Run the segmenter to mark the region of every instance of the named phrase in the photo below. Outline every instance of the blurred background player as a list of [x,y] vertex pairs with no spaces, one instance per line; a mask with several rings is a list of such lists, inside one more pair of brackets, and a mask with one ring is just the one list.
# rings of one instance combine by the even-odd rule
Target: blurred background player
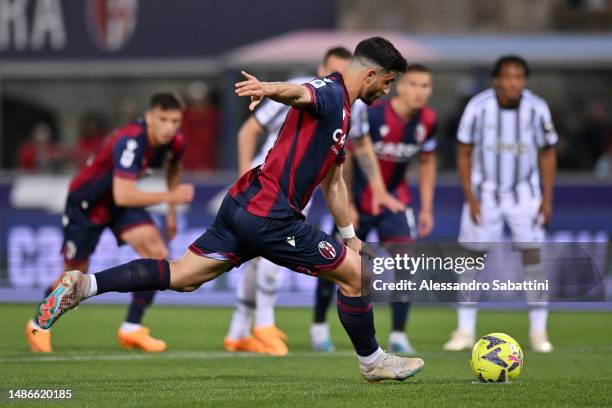
[[[178,131],[182,121],[183,103],[171,93],[159,93],[152,96],[144,119],[127,125],[116,130],[107,138],[95,158],[72,179],[63,218],[64,236],[63,252],[66,271],[74,269],[87,272],[89,258],[94,251],[104,228],[110,228],[120,245],[127,243],[142,257],[164,259],[168,257],[168,250],[160,232],[144,207],[160,204],[169,204],[166,219],[166,238],[172,240],[177,232],[176,205],[191,202],[193,195],[193,186],[179,183],[180,175],[180,160],[184,150],[183,135]],[[152,302],[156,291],[135,292],[126,317],[117,334],[119,342],[125,348],[135,347],[147,351],[158,352],[166,350],[165,342],[150,336],[149,329],[140,324],[145,310]],[[168,192],[145,192],[137,188],[136,181],[150,168],[157,168],[165,165]],[[51,331],[40,329],[33,320],[28,320],[26,328],[26,336],[32,352],[52,352]],[[49,287],[45,296],[51,292],[58,282]]]
[[[278,289],[282,279],[282,268],[263,258],[258,258],[247,263],[244,268],[244,272],[237,286],[237,303],[224,344],[226,351],[242,351],[261,352],[279,355],[284,355],[289,351],[285,343],[287,336],[275,326],[274,308]],[[263,163],[268,152],[275,142],[289,110],[289,106],[267,99],[244,123],[238,132],[238,158],[240,175]],[[342,72],[350,60],[351,52],[343,47],[333,47],[326,52],[317,72],[318,77],[324,77],[334,72]],[[287,81],[296,84],[311,82],[315,77],[298,77]],[[357,115],[352,115],[351,120],[351,132],[358,130]],[[258,154],[255,156],[258,140],[265,133],[266,138]],[[353,105],[352,109],[363,110],[367,106],[358,99]],[[390,199],[385,191],[378,195],[380,200]],[[307,214],[309,206],[303,212]],[[382,186],[381,181],[376,186]]]
[[[364,242],[370,232],[376,230],[380,243],[408,243],[419,237],[425,237],[431,233],[434,224],[433,211],[433,202],[436,173],[435,148],[436,113],[426,105],[433,91],[432,75],[426,66],[414,64],[408,66],[405,74],[397,82],[397,96],[357,114],[352,113],[360,118],[359,132],[349,134],[352,154],[359,166],[348,161],[345,171],[350,192],[353,222],[357,227],[357,236]],[[326,319],[326,312],[333,295],[334,284],[319,278],[317,284],[314,319],[311,329],[311,344],[315,351],[333,351]],[[391,302],[392,316],[392,330],[389,337],[389,350],[398,353],[414,354],[415,350],[410,343],[405,331],[410,303],[406,297]],[[385,188],[397,197],[400,206],[394,210],[390,208],[376,209],[370,205],[372,196],[376,194],[368,180],[377,178],[376,172],[381,173]],[[409,206],[411,199],[406,178],[408,164],[419,156],[419,175],[420,209],[417,226],[412,208]]]
[[[492,71],[493,87],[478,94],[471,99],[464,110],[457,136],[458,142],[458,170],[465,198],[461,219],[459,242],[469,250],[475,251],[474,256],[482,256],[487,249],[487,244],[502,241],[504,222],[509,226],[515,247],[520,250],[526,280],[542,280],[545,276],[540,260],[540,246],[544,239],[544,226],[550,222],[552,213],[553,186],[556,169],[556,145],[558,136],[553,125],[549,108],[545,101],[525,88],[529,73],[529,68],[525,60],[518,56],[510,55],[501,57],[495,64]],[[535,352],[550,352],[553,348],[548,339],[546,328],[548,312],[546,294],[530,292],[528,296],[530,330],[529,335],[531,347]],[[451,351],[471,348],[475,341],[477,308],[472,299],[463,299],[458,308],[458,327],[443,348]],[[474,279],[474,271],[469,271],[460,276],[467,281]],[[543,186],[540,190],[540,172]]]

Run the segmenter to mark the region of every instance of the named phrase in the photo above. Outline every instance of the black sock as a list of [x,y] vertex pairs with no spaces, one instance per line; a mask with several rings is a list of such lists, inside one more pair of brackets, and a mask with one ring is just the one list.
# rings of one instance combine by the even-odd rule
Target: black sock
[[151,304],[154,298],[156,291],[152,291],[134,292],[132,296],[132,301],[128,309],[128,313],[125,321],[129,323],[137,324],[141,324],[142,318],[145,311]]
[[375,352],[379,347],[375,335],[374,318],[371,304],[367,296],[353,297],[348,297],[341,294],[338,289],[337,296],[337,311],[342,325],[349,336],[356,351],[359,356],[368,356]]
[[331,302],[334,293],[335,283],[320,277],[317,280],[316,294],[315,298],[314,313],[314,323],[326,323],[326,314]]
[[170,284],[170,269],[168,261],[164,260],[140,259],[115,267],[111,268],[95,274],[97,285],[97,294],[115,291],[116,292],[132,292],[168,289]]
[[405,330],[410,306],[410,302],[391,302],[392,316],[392,330],[397,331],[404,332]]

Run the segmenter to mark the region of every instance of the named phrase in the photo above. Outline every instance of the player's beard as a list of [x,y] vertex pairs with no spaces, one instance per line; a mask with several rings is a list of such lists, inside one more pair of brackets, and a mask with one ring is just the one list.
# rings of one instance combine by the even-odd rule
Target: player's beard
[[364,95],[359,98],[367,105],[370,105],[377,99],[383,95],[383,92],[379,92],[378,90],[374,89],[367,89],[364,94]]

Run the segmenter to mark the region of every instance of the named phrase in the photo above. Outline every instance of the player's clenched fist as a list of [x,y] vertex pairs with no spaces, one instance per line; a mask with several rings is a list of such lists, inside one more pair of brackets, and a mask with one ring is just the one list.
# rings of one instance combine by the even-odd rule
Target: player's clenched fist
[[194,189],[193,185],[189,184],[179,184],[172,189],[169,193],[169,203],[174,204],[178,204],[189,203],[193,200],[194,194]]

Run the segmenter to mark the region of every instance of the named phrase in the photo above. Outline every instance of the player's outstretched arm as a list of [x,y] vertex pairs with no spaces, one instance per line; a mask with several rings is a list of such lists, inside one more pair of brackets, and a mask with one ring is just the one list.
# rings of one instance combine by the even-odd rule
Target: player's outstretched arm
[[247,80],[235,83],[235,91],[238,96],[251,96],[249,108],[252,112],[265,96],[285,105],[298,107],[310,105],[312,100],[310,91],[305,86],[284,82],[261,82],[255,77],[244,71],[240,72]]
[[138,189],[135,180],[118,177],[113,177],[113,197],[116,204],[122,207],[145,207],[164,203],[177,204],[189,203],[193,200],[194,192],[193,186],[189,184],[177,184],[174,188],[167,192],[146,192]]

